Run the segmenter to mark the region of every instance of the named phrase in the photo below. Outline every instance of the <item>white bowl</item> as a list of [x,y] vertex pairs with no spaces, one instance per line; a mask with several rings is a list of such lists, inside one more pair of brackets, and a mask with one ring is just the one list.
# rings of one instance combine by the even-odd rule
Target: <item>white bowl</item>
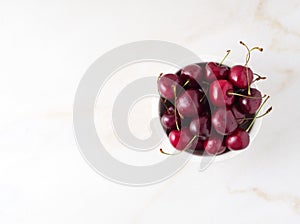
[[[212,161],[216,162],[223,161],[234,157],[250,149],[251,145],[258,133],[262,124],[262,118],[256,120],[254,124],[249,133],[250,138],[250,142],[246,149],[241,150],[231,151],[215,156],[214,160]],[[199,57],[202,59],[202,62],[210,62],[208,61],[218,62],[220,59],[220,57],[213,56],[207,55],[203,55]],[[204,157],[205,156],[197,155],[192,155],[191,157],[191,161],[195,161],[197,162],[201,161],[199,159]],[[238,64],[234,63],[228,60],[225,60],[224,64],[229,66],[231,67]],[[152,112],[155,113],[154,116],[157,116],[159,112],[158,111],[158,106],[157,101],[154,102],[157,104],[155,108]],[[163,141],[168,141],[167,134]],[[257,89],[257,85],[253,84],[251,85]],[[197,63],[199,62],[194,62]]]

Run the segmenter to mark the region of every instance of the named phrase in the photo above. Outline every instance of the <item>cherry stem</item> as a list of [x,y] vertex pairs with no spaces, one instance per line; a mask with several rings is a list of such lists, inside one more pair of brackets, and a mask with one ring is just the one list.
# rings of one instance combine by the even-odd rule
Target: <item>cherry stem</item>
[[254,97],[249,95],[245,95],[233,92],[227,92],[227,94],[232,95],[243,97],[247,98],[258,99],[262,99],[266,97],[266,95],[264,95],[261,97]]
[[163,154],[171,156],[172,155],[177,155],[181,153],[182,152],[172,153],[168,153],[162,150],[164,149],[160,148],[160,152]]
[[183,87],[184,87],[191,81],[189,80],[188,80],[184,83]]
[[247,66],[250,59],[250,50],[246,44],[242,41],[240,41],[240,45],[241,44],[246,47],[248,53],[247,53],[246,57],[246,61],[245,66]]
[[231,50],[227,50],[226,52],[227,52],[225,56],[223,58],[219,64],[222,65],[225,60],[228,56],[230,54]]
[[177,97],[176,94],[176,86],[173,86],[174,96],[175,97],[174,102],[174,109],[175,121],[176,127],[178,131],[180,130],[177,119],[176,104]]
[[250,57],[251,51],[256,50],[258,50],[262,52],[263,50],[263,48],[257,47],[250,48],[252,49],[250,50],[249,48],[244,42],[240,41],[240,45],[241,44],[246,47],[246,48],[248,52],[246,56],[246,61],[245,65],[246,69],[246,74],[248,86],[248,95],[251,95],[250,89],[250,85],[248,71],[248,63],[250,59]]
[[184,148],[185,149],[178,151],[180,152],[174,153],[168,153],[162,150],[164,149],[160,148],[160,152],[163,154],[168,155],[173,155],[171,156],[176,155],[177,155],[188,149],[188,148],[191,144],[198,136],[194,135],[196,136],[193,136],[193,137],[187,144]]
[[[266,111],[266,112],[261,115],[257,116],[256,119],[261,118],[265,116],[272,111],[272,107],[271,107],[267,110]],[[243,124],[244,123],[246,123],[244,121],[248,121],[253,119],[253,117],[249,117],[247,118],[237,118],[237,120],[243,120]]]
[[[269,109],[268,107],[268,110],[263,113],[263,114],[256,117],[256,119],[257,119],[261,118],[265,116],[272,111],[272,105]],[[247,120],[251,120],[255,118],[239,118],[236,120],[245,120],[246,121]]]
[[[257,118],[259,113],[263,107],[270,97],[271,96],[267,96],[267,97],[260,106],[256,113],[255,114],[255,115],[252,121],[246,130],[246,132],[249,132],[252,127],[254,124]],[[273,109],[269,109],[273,107],[270,107],[267,111],[268,113]]]
[[164,73],[160,73],[158,77],[158,81],[160,79],[163,74]]
[[253,83],[257,81],[267,79],[267,77],[261,76],[255,73],[252,73],[256,76],[258,77],[254,80],[253,80],[252,84]]
[[241,44],[246,47],[246,48],[248,52],[246,56],[246,61],[245,65],[246,69],[246,73],[248,88],[248,95],[251,95],[250,89],[250,85],[248,71],[248,63],[250,59],[250,51],[248,47],[244,42],[240,41],[240,45]]
[[254,47],[252,48],[251,48],[250,52],[254,50],[259,50],[261,53],[263,50],[263,48],[259,47]]
[[266,115],[272,111],[272,105],[271,107],[266,110],[268,111],[265,111],[265,113],[257,117],[258,118],[260,118]]

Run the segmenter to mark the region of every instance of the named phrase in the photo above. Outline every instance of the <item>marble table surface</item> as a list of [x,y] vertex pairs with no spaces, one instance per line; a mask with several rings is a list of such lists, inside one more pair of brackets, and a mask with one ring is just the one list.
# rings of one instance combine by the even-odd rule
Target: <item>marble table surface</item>
[[[241,1],[236,0],[220,1],[189,0],[185,1],[170,0],[136,1],[72,0],[37,1],[1,0],[0,5],[0,97],[1,103],[0,118],[0,223],[6,224],[63,223],[199,223],[300,223],[300,148],[297,142],[300,126],[300,87],[299,66],[300,62],[300,2],[296,0],[277,1],[267,0]],[[264,47],[264,53],[253,52],[250,64],[259,73],[267,76],[268,80],[258,84],[261,89],[271,95],[272,113],[264,119],[259,133],[249,150],[232,159],[213,164],[203,172],[198,172],[197,163],[190,162],[174,176],[161,183],[145,187],[128,187],[111,182],[97,174],[84,160],[78,150],[73,130],[72,113],[75,92],[82,75],[98,57],[117,46],[139,40],[162,40],[176,43],[201,55],[213,55],[222,57],[227,49],[232,49],[231,61],[243,63],[246,51],[238,43],[241,39],[251,46],[258,45]],[[148,126],[132,118],[132,126],[136,133]],[[108,96],[99,109],[100,113],[109,101]],[[142,113],[144,108],[141,104],[136,113]]]

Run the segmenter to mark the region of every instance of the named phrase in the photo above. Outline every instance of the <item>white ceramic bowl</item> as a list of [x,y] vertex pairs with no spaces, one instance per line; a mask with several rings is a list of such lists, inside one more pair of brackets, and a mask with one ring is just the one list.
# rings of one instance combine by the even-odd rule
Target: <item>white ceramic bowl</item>
[[[214,158],[214,162],[223,161],[234,157],[242,153],[251,148],[251,144],[254,140],[258,133],[262,124],[262,118],[258,119],[257,119],[254,124],[249,133],[250,137],[250,142],[247,148],[243,149],[244,150],[231,151],[218,155]],[[218,62],[220,59],[220,57],[213,56],[207,55],[203,55],[199,57],[201,58],[203,62],[207,62],[212,61]],[[196,155],[192,155],[191,157],[191,161],[194,161],[199,162],[199,157],[204,157],[202,156]],[[224,64],[225,64],[231,67],[237,64],[238,63],[234,63],[228,60],[225,60]],[[157,104],[155,109],[151,112],[155,113],[154,116],[157,116],[159,112],[158,111],[158,102],[156,101],[154,102]],[[163,139],[163,141],[168,141],[167,135],[166,134],[166,138]],[[251,85],[256,88],[258,87],[254,84]]]

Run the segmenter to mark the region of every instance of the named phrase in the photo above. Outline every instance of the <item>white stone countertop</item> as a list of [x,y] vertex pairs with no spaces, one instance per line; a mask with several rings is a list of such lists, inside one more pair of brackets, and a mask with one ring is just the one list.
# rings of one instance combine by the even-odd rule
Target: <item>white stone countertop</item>
[[[294,0],[215,1],[193,0],[184,1],[168,0],[137,1],[71,0],[38,1],[2,0],[0,4],[0,116],[0,223],[5,224],[67,224],[150,223],[226,223],[231,224],[300,223],[300,149],[298,141],[300,126],[300,78],[298,65],[300,65],[300,1]],[[72,110],[76,89],[83,74],[95,60],[106,52],[120,45],[141,40],[162,40],[176,43],[200,55],[214,55],[222,58],[226,49],[231,49],[230,61],[244,63],[245,49],[238,44],[241,39],[251,46],[257,45],[265,48],[263,53],[253,52],[250,65],[253,70],[268,77],[267,81],[259,82],[259,88],[271,95],[272,113],[264,119],[259,133],[249,150],[232,159],[213,164],[203,172],[197,172],[198,163],[190,162],[174,176],[161,183],[145,187],[131,187],[116,184],[98,175],[83,159],[77,147],[73,129]],[[99,106],[99,114],[107,115],[106,106],[112,101],[108,93]],[[149,128],[144,123],[132,118],[131,126],[135,132]],[[131,77],[137,78],[142,74],[149,74],[157,70],[144,71],[141,66]],[[147,102],[136,108],[136,114],[150,112],[143,107]],[[108,145],[114,133],[106,132]],[[119,79],[114,85],[122,84]]]

